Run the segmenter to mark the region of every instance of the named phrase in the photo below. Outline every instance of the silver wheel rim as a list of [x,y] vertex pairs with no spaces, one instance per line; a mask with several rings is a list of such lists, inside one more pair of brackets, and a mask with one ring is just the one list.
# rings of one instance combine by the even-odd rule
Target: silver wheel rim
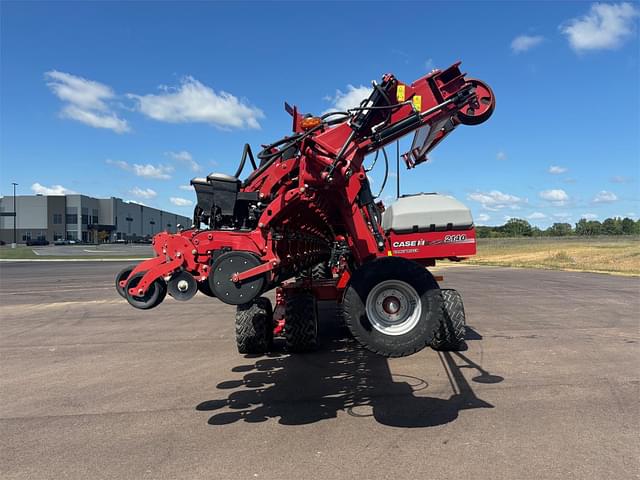
[[398,336],[408,333],[418,324],[421,316],[422,305],[419,296],[414,288],[407,283],[399,280],[387,280],[376,285],[369,293],[366,300],[366,314],[372,326],[378,331],[386,335]]

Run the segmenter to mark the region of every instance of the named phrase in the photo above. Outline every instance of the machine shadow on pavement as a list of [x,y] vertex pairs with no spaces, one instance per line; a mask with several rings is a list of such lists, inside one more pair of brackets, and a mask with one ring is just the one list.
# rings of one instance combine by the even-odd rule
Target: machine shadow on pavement
[[[428,396],[418,393],[429,386],[427,381],[421,378],[392,374],[386,358],[376,355],[361,347],[349,335],[336,313],[325,306],[321,312],[321,348],[315,353],[292,355],[277,352],[262,356],[245,356],[246,362],[233,368],[232,373],[244,374],[242,379],[223,381],[217,385],[217,390],[233,390],[226,398],[201,402],[195,409],[199,411],[223,411],[213,414],[207,422],[212,425],[224,425],[239,421],[263,422],[276,417],[282,425],[302,425],[336,417],[340,410],[356,417],[372,417],[381,424],[398,427],[427,427],[441,425],[454,421],[461,410],[494,407],[477,397],[460,369],[471,368],[479,373],[471,380],[480,383],[499,383],[504,379],[489,373],[461,353],[438,352],[442,366],[446,373],[454,393],[447,399]],[[466,339],[471,341],[483,338],[470,327]]]

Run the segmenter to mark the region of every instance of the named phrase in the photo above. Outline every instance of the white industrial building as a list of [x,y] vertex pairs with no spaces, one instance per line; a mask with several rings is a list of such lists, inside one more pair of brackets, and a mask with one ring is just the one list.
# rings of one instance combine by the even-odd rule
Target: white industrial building
[[66,195],[20,195],[15,197],[15,210],[13,196],[0,197],[0,240],[9,243],[13,242],[14,234],[14,221],[13,212],[15,212],[17,243],[24,243],[28,240],[42,239],[51,242],[58,240],[72,240],[90,243],[99,243],[148,238],[163,230],[175,231],[178,224],[188,228],[193,220],[184,216],[131,202],[126,202],[119,198],[114,197],[103,199],[76,194]]

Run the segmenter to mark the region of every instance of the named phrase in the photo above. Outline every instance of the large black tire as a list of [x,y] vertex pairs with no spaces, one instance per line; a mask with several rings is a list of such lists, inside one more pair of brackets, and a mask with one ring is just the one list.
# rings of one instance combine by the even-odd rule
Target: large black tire
[[459,292],[453,289],[443,289],[439,291],[442,298],[442,311],[441,322],[435,333],[431,346],[433,349],[441,351],[460,351],[466,348],[465,338],[466,330],[466,326],[465,313],[462,298]]
[[287,297],[285,307],[285,319],[284,334],[286,347],[289,352],[298,353],[308,352],[316,350],[318,346],[318,326],[317,303],[315,297],[310,293],[304,292],[291,295]]
[[[386,257],[363,265],[354,273],[343,300],[345,322],[356,340],[373,352],[384,356],[393,357],[407,356],[416,352],[431,344],[441,313],[441,298],[436,280],[425,268],[409,260],[397,257]],[[368,304],[370,314],[376,318],[370,319],[366,309]]]
[[244,354],[260,354],[268,352],[272,348],[273,342],[273,312],[270,300],[264,297],[258,297],[248,303],[237,306],[235,324],[236,342],[239,353]]

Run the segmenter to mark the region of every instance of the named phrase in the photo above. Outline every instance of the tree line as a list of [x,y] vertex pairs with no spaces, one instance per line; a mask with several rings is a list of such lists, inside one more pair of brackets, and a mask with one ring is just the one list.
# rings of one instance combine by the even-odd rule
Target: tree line
[[626,218],[615,217],[613,218],[608,218],[602,221],[582,219],[573,226],[571,223],[554,223],[544,230],[530,224],[527,220],[518,218],[511,218],[503,226],[476,226],[476,234],[480,238],[518,237],[523,236],[527,237],[548,236],[569,236],[573,235],[582,236],[607,235],[629,235],[640,234],[640,220],[635,221],[630,218]]

